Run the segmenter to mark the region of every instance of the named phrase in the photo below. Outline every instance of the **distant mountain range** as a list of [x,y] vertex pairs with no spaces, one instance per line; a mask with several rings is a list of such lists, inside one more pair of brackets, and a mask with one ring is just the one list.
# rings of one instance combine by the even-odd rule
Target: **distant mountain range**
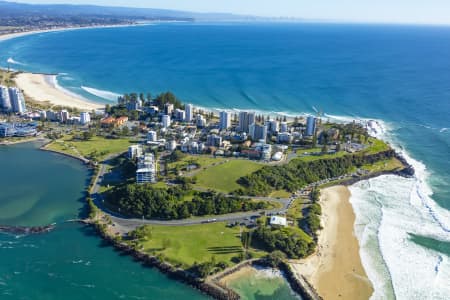
[[11,26],[20,24],[12,24],[11,22],[15,23],[20,20],[44,20],[48,21],[51,20],[60,21],[64,19],[69,21],[78,20],[78,21],[85,20],[125,20],[129,21],[148,20],[164,20],[207,21],[211,20],[220,21],[236,21],[263,20],[263,18],[222,13],[200,13],[181,11],[159,9],[143,8],[117,7],[110,7],[90,5],[45,4],[28,4],[4,1],[0,1],[0,26]]

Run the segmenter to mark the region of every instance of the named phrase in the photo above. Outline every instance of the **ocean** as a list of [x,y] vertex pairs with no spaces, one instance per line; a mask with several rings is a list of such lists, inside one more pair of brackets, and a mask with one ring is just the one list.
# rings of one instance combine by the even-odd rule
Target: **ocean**
[[382,127],[378,134],[405,155],[416,170],[416,178],[410,180],[387,175],[351,186],[351,201],[356,213],[356,232],[361,245],[363,264],[375,288],[373,299],[449,299],[450,249],[450,59],[450,27],[346,24],[226,24],[176,23],[131,27],[92,29],[37,34],[0,42],[0,66],[36,72],[57,73],[59,86],[88,99],[102,103],[113,103],[118,94],[129,92],[150,92],[154,95],[170,89],[184,101],[207,108],[250,109],[272,114],[315,114],[322,110],[327,118],[341,120],[376,119]]

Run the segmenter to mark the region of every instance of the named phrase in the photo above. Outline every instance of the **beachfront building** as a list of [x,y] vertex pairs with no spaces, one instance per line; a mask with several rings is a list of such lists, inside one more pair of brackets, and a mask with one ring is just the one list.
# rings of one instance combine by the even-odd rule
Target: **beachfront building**
[[157,179],[157,172],[156,163],[154,155],[151,153],[146,153],[148,154],[141,155],[138,159],[138,165],[136,173],[136,181],[138,184],[151,183],[156,183]]
[[308,116],[307,118],[306,131],[306,136],[313,136],[315,134],[316,124],[316,118],[312,116]]
[[256,117],[255,113],[250,113],[244,111],[239,113],[239,131],[249,133],[250,127],[251,125],[255,123],[256,119]]
[[60,122],[65,123],[70,119],[70,113],[66,110],[61,110],[59,116],[59,118]]
[[141,156],[143,151],[141,145],[132,145],[128,147],[128,151],[127,156],[129,159],[134,159]]
[[1,104],[3,111],[8,112],[14,112],[22,114],[26,112],[27,111],[26,106],[25,100],[22,92],[18,89],[14,87],[9,87],[9,88],[2,86],[0,86],[0,96]]
[[80,124],[85,125],[90,123],[91,119],[89,112],[81,112],[80,117]]
[[170,127],[171,123],[171,119],[169,115],[163,115],[162,118],[162,124],[163,128],[166,128]]
[[225,111],[221,111],[220,113],[220,117],[219,128],[221,130],[226,130],[231,127],[231,115],[230,113]]
[[9,94],[8,88],[4,86],[0,86],[0,104],[2,111],[6,112],[10,112],[12,111],[12,107]]
[[19,89],[10,87],[9,89],[9,93],[13,111],[17,113],[23,114],[27,111],[25,101],[23,94]]
[[192,104],[187,104],[185,107],[185,122],[192,122],[193,120],[193,118],[194,108]]
[[250,125],[249,129],[250,133],[249,131],[250,136],[253,141],[258,141],[263,140],[265,141],[267,137],[267,126],[253,123],[253,124]]

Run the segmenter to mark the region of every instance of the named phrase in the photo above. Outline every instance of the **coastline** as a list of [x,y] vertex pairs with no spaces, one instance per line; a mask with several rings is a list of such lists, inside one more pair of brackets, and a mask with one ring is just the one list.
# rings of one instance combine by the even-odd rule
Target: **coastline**
[[323,299],[369,299],[373,292],[373,287],[363,267],[359,251],[359,243],[354,233],[354,229],[355,215],[352,206],[349,201],[350,196],[350,192],[347,187],[341,186],[334,186],[322,190],[322,194],[320,202],[322,209],[322,216],[321,218],[323,229],[320,233],[318,241],[318,249],[315,254],[303,260],[298,261],[294,261],[290,264],[298,277],[305,277],[314,287]]
[[98,109],[102,109],[105,105],[98,104],[85,99],[77,95],[64,90],[57,85],[56,79],[56,75],[51,75],[32,73],[19,73],[14,80],[18,88],[23,90],[24,94],[35,101],[40,102],[46,102],[54,105],[66,107],[73,107],[82,110],[89,111]]

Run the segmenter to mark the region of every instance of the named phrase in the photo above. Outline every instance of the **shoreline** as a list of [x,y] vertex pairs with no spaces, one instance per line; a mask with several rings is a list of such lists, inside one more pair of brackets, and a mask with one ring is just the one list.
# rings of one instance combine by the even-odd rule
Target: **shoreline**
[[83,111],[89,111],[103,109],[104,105],[87,100],[60,87],[57,83],[56,75],[33,73],[20,73],[13,79],[18,88],[22,90],[26,96],[37,102],[49,103],[52,105],[76,108]]
[[323,228],[319,234],[318,243],[318,249],[315,254],[305,259],[291,262],[291,266],[298,277],[305,277],[313,286],[324,299],[369,299],[374,290],[372,285],[363,267],[359,251],[359,242],[355,235],[354,230],[355,215],[351,204],[349,200],[350,196],[350,192],[346,186],[333,186],[322,190],[322,195],[320,201],[322,208],[322,215],[321,220]]

